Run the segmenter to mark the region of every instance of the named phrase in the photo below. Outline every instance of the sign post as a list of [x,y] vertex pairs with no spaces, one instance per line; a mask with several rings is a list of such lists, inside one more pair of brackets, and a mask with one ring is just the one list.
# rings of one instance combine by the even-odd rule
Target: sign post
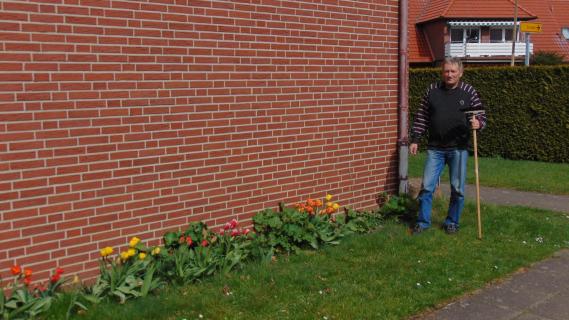
[[525,33],[525,42],[526,46],[525,55],[525,66],[529,66],[529,53],[530,37],[531,33],[538,33],[542,32],[542,24],[540,23],[520,22],[520,31]]

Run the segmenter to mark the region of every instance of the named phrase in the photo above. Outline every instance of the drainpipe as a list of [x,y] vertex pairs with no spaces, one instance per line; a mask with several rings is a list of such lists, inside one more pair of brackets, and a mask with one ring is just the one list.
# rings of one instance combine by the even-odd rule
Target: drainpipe
[[408,102],[409,80],[408,49],[408,0],[400,0],[400,12],[399,27],[400,31],[399,38],[399,75],[398,80],[399,96],[399,136],[398,140],[399,154],[399,194],[403,194],[408,193],[409,189],[408,174],[408,158],[409,152],[408,123]]

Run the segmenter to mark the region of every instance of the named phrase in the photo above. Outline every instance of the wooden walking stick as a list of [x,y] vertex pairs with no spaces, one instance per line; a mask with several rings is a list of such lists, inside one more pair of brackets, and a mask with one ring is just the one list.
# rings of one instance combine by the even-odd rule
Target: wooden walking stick
[[[480,196],[479,173],[477,144],[477,129],[472,128],[473,135],[474,155],[475,176],[476,188],[476,201],[477,211],[478,233],[478,239],[481,240],[482,238],[482,224],[481,219],[480,200]],[[474,117],[480,113],[485,112],[482,110],[476,110],[474,111],[468,111],[464,112]]]

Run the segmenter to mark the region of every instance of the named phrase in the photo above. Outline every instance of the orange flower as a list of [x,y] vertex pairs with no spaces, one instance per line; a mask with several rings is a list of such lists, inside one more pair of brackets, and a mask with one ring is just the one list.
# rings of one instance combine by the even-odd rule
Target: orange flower
[[24,280],[24,284],[28,286],[31,284],[31,279],[30,277],[26,277]]
[[306,210],[308,213],[313,213],[314,211],[313,207],[312,206],[308,206],[307,205]]
[[315,206],[318,207],[322,206],[322,201],[318,199],[318,200],[315,201]]
[[10,270],[11,270],[11,273],[15,276],[16,276],[20,275],[22,271],[21,272],[21,267],[17,265],[13,265],[15,266],[12,266]]
[[331,214],[335,211],[333,207],[327,207],[326,209],[326,213],[329,214]]
[[31,277],[33,272],[32,271],[31,269],[27,268],[25,268],[24,271],[24,275],[26,278],[30,278]]
[[309,198],[307,201],[307,205],[311,207],[314,207],[316,203],[314,200]]

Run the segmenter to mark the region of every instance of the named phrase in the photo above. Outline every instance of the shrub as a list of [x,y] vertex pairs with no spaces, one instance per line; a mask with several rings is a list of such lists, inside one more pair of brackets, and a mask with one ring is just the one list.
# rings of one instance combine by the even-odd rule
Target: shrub
[[533,55],[531,64],[534,65],[557,65],[562,64],[564,60],[564,56],[556,52],[540,51],[538,51]]

